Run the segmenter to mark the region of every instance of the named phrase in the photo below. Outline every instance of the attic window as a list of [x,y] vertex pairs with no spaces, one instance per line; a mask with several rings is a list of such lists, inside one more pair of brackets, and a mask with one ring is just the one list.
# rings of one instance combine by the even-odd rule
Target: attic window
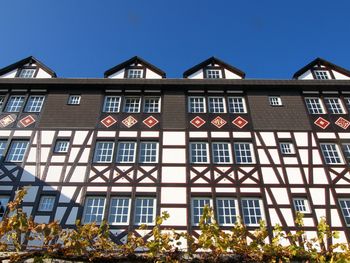
[[214,79],[221,78],[221,70],[217,69],[207,69],[206,72],[206,77],[210,79]]
[[143,70],[141,69],[129,69],[128,72],[127,78],[128,76],[128,78],[137,79],[142,78],[142,76]]
[[25,69],[21,69],[19,74],[18,77],[21,78],[33,78],[34,76],[34,74],[36,70],[35,68],[29,68]]
[[328,71],[322,70],[316,70],[314,71],[315,75],[316,79],[322,80],[329,79],[330,79]]
[[282,106],[282,101],[280,97],[278,96],[269,96],[269,104],[272,106]]

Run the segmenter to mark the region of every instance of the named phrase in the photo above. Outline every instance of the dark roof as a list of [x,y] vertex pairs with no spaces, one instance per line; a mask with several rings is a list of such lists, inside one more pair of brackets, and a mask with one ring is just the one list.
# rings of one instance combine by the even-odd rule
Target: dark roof
[[334,64],[328,61],[318,57],[319,58],[317,58],[302,68],[297,71],[293,76],[293,79],[296,79],[308,70],[312,69],[314,66],[318,66],[322,65],[330,69],[332,69],[338,72],[350,77],[350,71]]
[[0,70],[0,76],[9,72],[17,68],[19,68],[29,63],[30,64],[34,63],[38,65],[38,67],[42,69],[52,76],[54,78],[58,77],[57,76],[56,73],[40,61],[34,57],[32,56],[30,56],[26,58],[16,62],[8,66],[1,69]]
[[111,75],[128,66],[135,63],[139,63],[143,65],[160,75],[164,78],[166,77],[166,73],[160,69],[143,59],[137,56],[132,57],[132,58],[117,65],[112,68],[111,68],[104,72],[104,77],[106,78]]
[[227,69],[233,72],[243,78],[245,77],[245,73],[242,71],[238,69],[215,57],[210,57],[210,58],[202,62],[187,70],[183,73],[183,77],[186,78],[192,74],[205,67],[209,64],[218,64]]

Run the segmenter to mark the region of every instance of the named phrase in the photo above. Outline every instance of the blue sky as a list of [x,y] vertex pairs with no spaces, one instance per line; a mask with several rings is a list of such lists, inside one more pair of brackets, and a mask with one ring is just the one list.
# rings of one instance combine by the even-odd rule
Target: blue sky
[[32,54],[50,67],[61,77],[102,77],[104,71],[135,55],[140,56],[165,71],[168,78],[180,78],[185,70],[211,56],[215,56],[244,71],[248,78],[289,79],[294,72],[318,56],[346,68],[350,69],[350,1],[346,0],[329,1],[303,0],[288,1],[284,0],[247,0],[243,1],[223,0],[136,0],[130,1],[108,0],[58,0],[41,0],[25,1],[14,0],[0,2],[0,68]]

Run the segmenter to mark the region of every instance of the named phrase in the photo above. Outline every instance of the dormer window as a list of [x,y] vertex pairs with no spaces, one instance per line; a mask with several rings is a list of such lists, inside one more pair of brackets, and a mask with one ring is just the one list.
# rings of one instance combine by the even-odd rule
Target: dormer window
[[23,68],[25,69],[21,69],[19,74],[18,77],[21,78],[34,78],[34,76],[36,69],[34,68]]
[[329,79],[330,79],[330,77],[328,71],[324,70],[315,70],[314,72],[316,79],[322,80]]
[[206,78],[213,79],[215,79],[222,78],[221,74],[221,70],[217,69],[207,69],[206,72]]
[[129,69],[128,71],[127,78],[135,79],[139,79],[143,77],[142,76],[143,70],[141,69]]

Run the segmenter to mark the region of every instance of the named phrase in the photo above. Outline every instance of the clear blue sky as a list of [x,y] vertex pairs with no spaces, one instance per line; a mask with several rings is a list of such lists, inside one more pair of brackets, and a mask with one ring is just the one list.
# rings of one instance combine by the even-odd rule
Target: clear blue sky
[[248,78],[290,79],[293,73],[316,57],[321,57],[350,70],[350,0],[319,1],[313,0],[247,0],[243,1],[225,0],[124,0],[55,0],[15,0],[7,1],[3,0],[0,4],[0,68],[28,56],[33,55],[50,67],[61,77],[102,77],[104,71],[135,55],[140,56],[165,71],[168,78],[180,78],[185,70],[211,56],[215,56],[246,72]]

